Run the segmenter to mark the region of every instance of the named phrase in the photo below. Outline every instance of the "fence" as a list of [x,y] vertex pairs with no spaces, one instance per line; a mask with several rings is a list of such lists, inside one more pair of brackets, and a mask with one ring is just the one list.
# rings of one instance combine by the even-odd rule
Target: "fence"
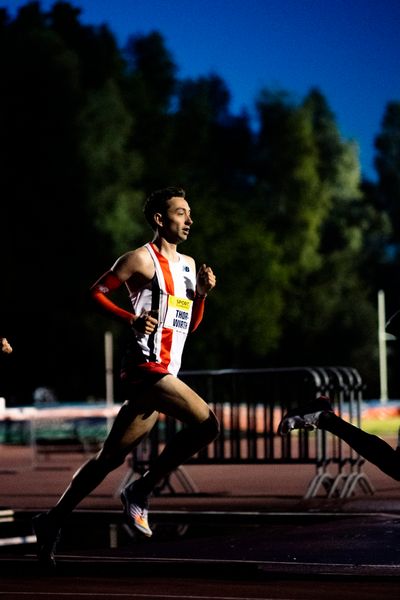
[[[336,413],[355,425],[360,426],[360,419],[363,383],[358,372],[352,368],[336,366],[299,368],[192,371],[181,372],[181,378],[206,399],[220,421],[221,431],[219,437],[190,460],[190,464],[315,464],[316,471],[305,492],[305,498],[313,497],[322,492],[328,496],[349,497],[358,486],[364,492],[373,493],[373,489],[362,469],[363,459],[339,439],[322,430],[313,431],[297,430],[284,438],[276,434],[278,424],[287,409],[307,404],[318,395],[325,394],[331,398]],[[169,417],[161,418],[149,437],[132,453],[132,470],[125,479],[123,484],[147,470],[167,441],[182,425]],[[182,467],[174,473],[186,492],[196,492],[197,488],[186,469]],[[176,491],[169,476],[159,488],[158,493]]]
[[107,408],[99,407],[85,407],[56,405],[51,407],[37,408],[32,408],[29,414],[30,422],[30,443],[33,453],[33,466],[39,466],[44,460],[48,461],[56,455],[68,454],[72,452],[79,453],[89,456],[98,450],[107,432],[107,419],[115,415],[118,407],[114,407],[113,414]]

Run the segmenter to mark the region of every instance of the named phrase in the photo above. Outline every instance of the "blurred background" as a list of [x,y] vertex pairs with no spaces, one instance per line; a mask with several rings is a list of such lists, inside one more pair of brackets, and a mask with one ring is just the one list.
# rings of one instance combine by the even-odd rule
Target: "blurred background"
[[[358,369],[366,385],[364,398],[379,397],[377,293],[385,291],[387,317],[400,307],[400,123],[399,46],[400,4],[389,2],[298,1],[205,1],[91,2],[0,2],[0,225],[1,255],[0,334],[10,340],[15,351],[0,362],[0,394],[12,406],[31,404],[36,389],[49,389],[62,403],[104,398],[104,331],[114,333],[116,372],[126,330],[97,312],[88,295],[89,287],[121,254],[151,239],[151,233],[142,216],[142,202],[152,190],[172,184],[185,187],[195,220],[190,238],[180,250],[214,267],[219,285],[208,299],[204,323],[189,340],[182,368],[232,368],[346,364]],[[397,339],[387,341],[389,397],[400,398],[400,356]],[[123,295],[116,300],[127,309],[127,298]]]

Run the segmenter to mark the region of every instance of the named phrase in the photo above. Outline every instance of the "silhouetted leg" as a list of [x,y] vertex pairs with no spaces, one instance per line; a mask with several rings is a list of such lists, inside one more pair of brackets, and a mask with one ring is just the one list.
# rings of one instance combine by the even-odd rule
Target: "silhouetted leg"
[[344,441],[360,455],[397,481],[400,481],[400,448],[394,449],[382,439],[375,435],[370,434],[355,426],[345,421],[333,413],[324,412],[319,418],[318,427],[328,431],[335,435]]

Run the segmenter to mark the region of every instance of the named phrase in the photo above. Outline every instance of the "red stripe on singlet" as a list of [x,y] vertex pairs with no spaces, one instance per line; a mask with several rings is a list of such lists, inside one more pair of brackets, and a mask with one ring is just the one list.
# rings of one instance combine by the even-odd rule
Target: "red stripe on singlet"
[[[151,243],[151,246],[160,264],[163,274],[167,293],[174,296],[174,281],[169,266],[169,261],[162,255],[158,251],[155,245]],[[166,366],[170,365],[171,357],[171,353],[173,330],[171,329],[163,328],[161,342],[160,357],[161,363]]]

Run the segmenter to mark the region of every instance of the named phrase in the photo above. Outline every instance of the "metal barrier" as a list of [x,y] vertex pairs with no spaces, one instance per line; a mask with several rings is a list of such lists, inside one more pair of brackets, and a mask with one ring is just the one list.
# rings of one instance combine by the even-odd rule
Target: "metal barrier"
[[[181,378],[206,400],[219,419],[221,430],[219,437],[190,460],[190,464],[313,464],[316,468],[316,473],[309,484],[304,497],[315,497],[322,490],[328,496],[346,497],[352,494],[358,485],[364,492],[373,493],[373,489],[362,469],[363,459],[339,439],[322,430],[311,432],[304,430],[297,430],[284,437],[276,435],[278,423],[289,408],[305,405],[319,395],[326,394],[331,398],[335,412],[359,427],[362,396],[362,380],[357,370],[346,367],[304,367],[299,368],[263,369],[238,369],[187,371],[181,373]],[[131,471],[124,480],[123,485],[148,469],[165,445],[166,441],[183,426],[175,419],[162,417],[146,440],[139,445],[132,454]],[[194,493],[198,490],[183,466],[174,473],[185,491]],[[158,487],[158,493],[175,491],[171,475]]]
[[88,457],[100,448],[101,444],[98,438],[85,434],[85,423],[88,418],[93,422],[96,417],[79,417],[73,409],[64,409],[58,405],[49,409],[43,408],[33,409],[30,416],[30,443],[32,450],[32,464],[35,469],[43,464],[42,460],[49,461],[56,456],[73,453],[78,453]]

